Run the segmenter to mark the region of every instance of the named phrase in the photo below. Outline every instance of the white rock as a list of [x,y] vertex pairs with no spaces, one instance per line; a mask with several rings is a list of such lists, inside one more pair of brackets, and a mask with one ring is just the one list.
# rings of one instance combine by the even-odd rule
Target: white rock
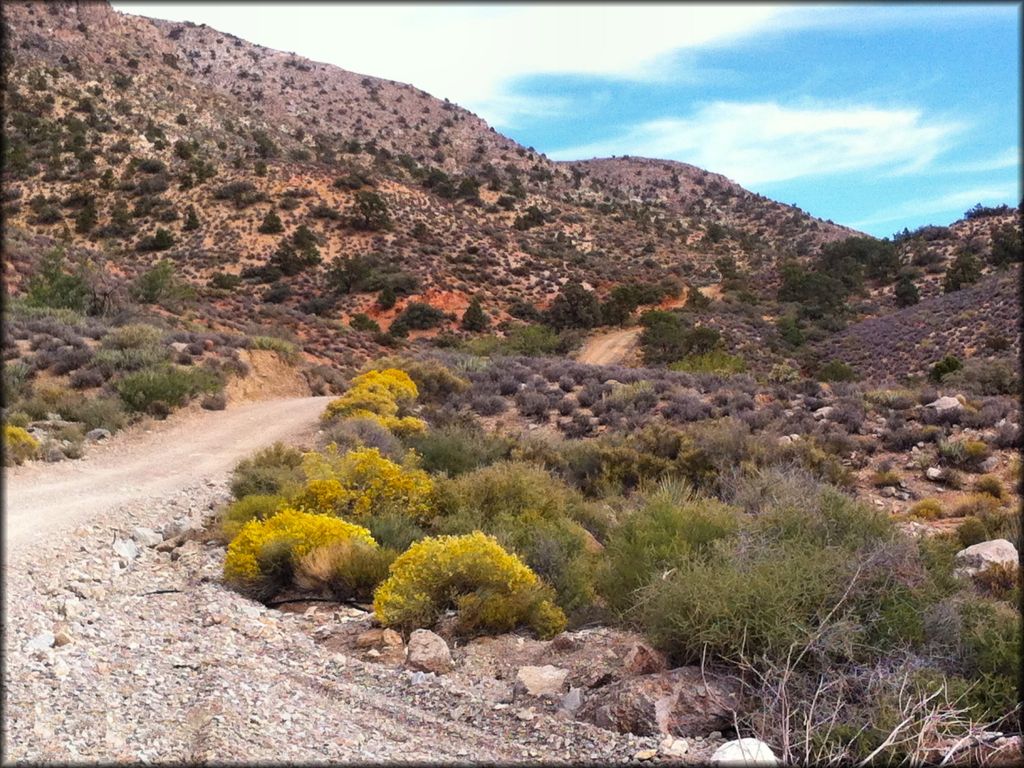
[[562,699],[560,706],[561,709],[571,714],[575,713],[582,705],[583,701],[581,688],[571,687],[569,691]]
[[139,554],[139,550],[137,546],[131,539],[115,539],[115,541],[112,548],[119,558],[128,561],[135,559]]
[[778,765],[779,761],[769,746],[760,740],[753,738],[744,738],[725,743],[714,752],[709,762],[714,765],[733,766],[773,766]]
[[814,411],[813,415],[815,419],[821,420],[830,418],[833,413],[835,412],[835,408],[831,406],[824,406]]
[[940,413],[953,410],[958,410],[962,408],[961,403],[956,398],[948,396],[943,396],[928,404],[924,407],[933,408]]
[[1005,539],[996,539],[978,543],[958,552],[955,557],[956,569],[954,573],[959,576],[972,576],[987,569],[993,565],[1006,565],[1019,566],[1019,559],[1017,550],[1011,542]]
[[419,629],[412,633],[408,642],[406,659],[409,666],[428,672],[439,674],[449,671],[453,665],[449,649],[443,638],[429,630]]
[[683,757],[689,750],[689,743],[684,739],[677,739],[671,736],[667,736],[660,744],[660,749],[662,753],[671,757]]
[[49,632],[42,632],[31,639],[26,645],[26,650],[30,651],[43,650],[51,648],[55,645],[55,637],[53,633]]
[[930,480],[938,480],[942,477],[942,473],[941,469],[934,467],[930,467],[926,469],[926,477]]
[[549,664],[542,666],[525,666],[518,669],[516,679],[516,688],[532,696],[557,696],[561,694],[567,677],[569,673],[566,669],[559,668]]
[[140,526],[134,528],[132,532],[132,539],[141,546],[148,547],[154,547],[161,543],[163,539],[161,535],[157,533],[152,529]]

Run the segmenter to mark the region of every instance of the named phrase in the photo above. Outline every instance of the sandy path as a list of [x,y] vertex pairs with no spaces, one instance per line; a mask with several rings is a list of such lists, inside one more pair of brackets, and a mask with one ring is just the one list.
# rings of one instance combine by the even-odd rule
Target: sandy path
[[609,365],[621,363],[628,354],[635,349],[641,330],[637,328],[621,330],[595,336],[588,339],[577,358],[579,362],[596,365]]
[[218,412],[181,412],[147,430],[116,435],[107,445],[99,446],[83,460],[53,464],[35,463],[8,471],[5,478],[4,519],[5,546],[8,553],[40,536],[52,537],[129,501],[168,494],[206,479],[219,478],[242,458],[261,447],[311,429],[330,397],[306,397],[246,403]]

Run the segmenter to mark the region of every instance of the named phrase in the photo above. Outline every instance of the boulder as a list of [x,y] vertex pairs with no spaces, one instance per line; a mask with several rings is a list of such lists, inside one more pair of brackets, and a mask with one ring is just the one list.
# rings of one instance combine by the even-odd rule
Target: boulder
[[44,454],[44,460],[51,463],[63,461],[67,458],[64,453],[59,447],[54,445],[47,448]]
[[442,674],[452,669],[453,664],[449,648],[443,638],[433,632],[423,629],[418,629],[411,634],[407,648],[406,662],[412,668],[428,672]]
[[944,396],[928,404],[924,407],[932,408],[941,413],[949,411],[959,410],[963,407],[959,400],[954,397]]
[[711,765],[732,766],[775,766],[779,764],[779,760],[767,744],[755,738],[743,738],[727,742],[718,748],[710,758]]
[[405,644],[400,634],[392,629],[373,628],[361,633],[354,642],[355,647],[361,649],[367,649],[367,655],[376,654],[377,658],[390,662],[400,663],[405,655]]
[[528,666],[520,667],[516,674],[515,693],[539,697],[547,696],[551,697],[560,696],[563,692],[569,671],[549,664],[542,666]]
[[705,676],[699,667],[690,666],[658,673],[626,678],[609,684],[591,692],[580,712],[582,718],[607,729],[642,735],[694,736],[732,726],[734,712],[739,704],[739,686],[735,681]]
[[560,705],[560,709],[571,715],[576,713],[583,704],[583,693],[581,688],[571,687],[562,699]]
[[56,639],[53,633],[44,631],[31,639],[26,645],[26,650],[30,651],[43,650],[53,647],[56,643]]
[[835,408],[831,406],[824,406],[814,411],[813,415],[815,419],[820,420],[829,419],[835,411]]
[[91,442],[100,442],[108,439],[112,436],[110,431],[102,428],[96,428],[87,432],[85,436],[86,441]]
[[1009,565],[1015,567],[1019,567],[1019,557],[1015,546],[1009,541],[1005,539],[996,539],[978,543],[958,552],[955,557],[955,575],[965,577],[972,577],[994,565]]
[[660,652],[643,643],[634,643],[627,652],[623,662],[623,672],[629,675],[642,675],[665,671],[669,667],[666,657]]
[[982,461],[979,467],[980,471],[987,473],[992,472],[998,468],[999,464],[999,458],[996,456],[991,456]]
[[934,481],[941,480],[943,476],[942,469],[935,467],[930,467],[926,469],[926,475],[927,479]]

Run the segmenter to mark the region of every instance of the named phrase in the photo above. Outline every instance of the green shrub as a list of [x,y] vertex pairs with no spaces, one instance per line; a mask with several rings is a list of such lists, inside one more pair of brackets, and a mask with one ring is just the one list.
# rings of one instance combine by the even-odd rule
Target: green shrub
[[991,475],[986,475],[977,479],[974,486],[974,490],[979,493],[987,494],[996,499],[1002,500],[1005,496],[1005,490],[998,477]]
[[433,523],[434,530],[443,534],[465,534],[479,530],[495,536],[500,543],[523,558],[527,565],[555,588],[560,606],[570,611],[586,607],[593,599],[590,569],[585,550],[587,535],[578,521],[590,513],[581,497],[541,468],[518,462],[500,462],[439,483],[437,490],[437,517]]
[[48,413],[56,413],[69,421],[80,422],[87,431],[96,428],[104,428],[112,432],[121,428],[128,419],[120,399],[101,396],[97,397],[87,397],[81,393],[64,387],[51,385],[36,387],[31,398],[19,402],[18,407],[34,420],[46,419]]
[[296,364],[301,358],[301,351],[298,345],[288,340],[272,336],[255,336],[249,338],[249,345],[251,349],[274,351],[280,359],[289,364]]
[[730,354],[722,350],[713,350],[702,354],[690,355],[669,366],[669,370],[696,373],[738,374],[746,371],[746,363],[742,357]]
[[183,405],[192,397],[198,394],[219,391],[223,385],[221,379],[215,374],[205,369],[195,368],[187,369],[167,365],[147,368],[128,374],[115,384],[115,388],[127,407],[135,412],[148,412],[157,415],[166,415],[171,408]]
[[958,526],[956,530],[957,537],[961,545],[965,548],[984,541],[988,539],[988,533],[985,525],[977,516],[969,516],[962,521]]
[[347,538],[331,544],[313,549],[299,559],[295,566],[294,581],[300,589],[317,592],[326,592],[335,599],[343,601],[356,599],[365,601],[371,599],[374,591],[388,576],[389,567],[398,555],[397,551],[380,547],[373,543],[357,538]]
[[431,473],[444,473],[453,477],[500,460],[508,455],[510,444],[508,440],[499,436],[489,434],[478,428],[450,426],[411,436],[406,443],[420,455],[422,468]]
[[241,461],[233,471],[230,486],[232,494],[238,499],[253,495],[271,495],[288,496],[297,491],[304,481],[304,475],[302,471],[303,454],[296,449],[278,442],[257,452],[252,456]]
[[819,368],[817,377],[820,381],[827,382],[840,382],[853,381],[857,379],[857,375],[853,368],[841,361],[836,360],[832,360]]
[[926,520],[933,520],[941,518],[944,516],[943,506],[939,500],[934,498],[927,498],[916,503],[909,509],[909,514],[913,517]]
[[961,626],[961,663],[965,676],[977,683],[965,694],[973,716],[982,721],[999,722],[1018,706],[1018,684],[1021,660],[1020,612],[1012,606],[993,600],[980,600],[976,598],[958,603]]
[[933,365],[929,371],[929,379],[936,383],[940,383],[948,375],[962,368],[963,364],[956,356],[948,355]]
[[229,504],[224,510],[221,517],[221,530],[225,538],[229,540],[235,537],[243,525],[251,520],[264,520],[272,516],[286,504],[287,500],[284,496],[267,494],[251,494],[238,499]]
[[375,362],[375,368],[394,368],[404,371],[416,386],[418,393],[418,401],[426,403],[443,404],[453,396],[469,390],[470,385],[468,381],[452,372],[448,367],[434,360],[418,360],[406,358],[385,358]]
[[693,557],[701,557],[713,541],[734,535],[739,529],[739,511],[718,501],[697,495],[679,484],[662,484],[622,525],[610,533],[598,579],[599,590],[613,610],[623,614],[635,607],[639,590],[651,581]]
[[550,638],[565,628],[565,615],[551,602],[551,592],[518,557],[505,551],[494,538],[478,532],[462,536],[446,536],[425,539],[413,545],[391,564],[389,578],[379,586],[374,596],[374,613],[382,625],[410,630],[420,627],[433,627],[446,609],[456,609],[458,618],[457,631],[465,635],[506,632],[522,625],[530,627],[542,638]]
[[160,345],[164,336],[164,331],[151,325],[138,323],[125,325],[114,329],[103,337],[101,344],[104,349],[120,350],[135,349],[141,349]]
[[428,532],[418,523],[407,515],[397,512],[382,511],[373,513],[360,521],[370,530],[373,537],[381,546],[400,552],[404,551],[415,542],[426,537]]

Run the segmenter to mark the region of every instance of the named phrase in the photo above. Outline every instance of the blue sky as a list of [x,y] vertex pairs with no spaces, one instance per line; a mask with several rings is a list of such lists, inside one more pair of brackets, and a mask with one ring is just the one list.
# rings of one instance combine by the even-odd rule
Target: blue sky
[[347,4],[135,3],[114,1],[115,8],[131,13],[206,24],[249,40],[363,73],[407,82],[473,110],[505,134],[558,160],[627,154],[675,159],[722,173],[754,191],[881,237],[929,223],[949,224],[975,203],[1016,205],[1020,198],[1020,6],[1016,4],[910,5],[716,5]]

